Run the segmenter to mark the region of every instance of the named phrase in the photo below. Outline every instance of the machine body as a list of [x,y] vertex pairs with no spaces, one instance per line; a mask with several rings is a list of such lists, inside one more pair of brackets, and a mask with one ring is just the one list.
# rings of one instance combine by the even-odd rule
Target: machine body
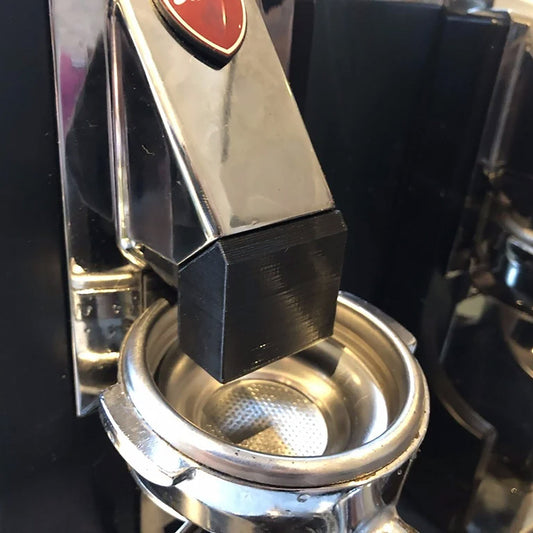
[[203,47],[187,41],[161,17],[161,8],[143,0],[93,3],[88,9],[83,1],[53,1],[51,5],[67,248],[71,298],[73,343],[79,414],[90,410],[98,393],[111,382],[119,345],[134,318],[162,291],[178,301],[181,342],[188,354],[219,381],[226,381],[314,344],[332,332],[345,240],[345,225],[334,203],[256,3],[237,4],[232,12],[198,16],[208,37],[218,22],[242,27],[234,50],[218,65]]

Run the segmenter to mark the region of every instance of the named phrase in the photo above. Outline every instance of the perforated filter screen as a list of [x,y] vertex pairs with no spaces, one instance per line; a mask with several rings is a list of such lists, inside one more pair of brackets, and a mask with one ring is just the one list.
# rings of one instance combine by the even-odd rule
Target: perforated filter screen
[[221,439],[248,449],[269,454],[289,456],[318,456],[323,454],[328,444],[328,429],[321,410],[303,394],[291,387],[281,383],[264,380],[245,380],[229,384],[217,390],[204,406],[201,424],[204,430]]

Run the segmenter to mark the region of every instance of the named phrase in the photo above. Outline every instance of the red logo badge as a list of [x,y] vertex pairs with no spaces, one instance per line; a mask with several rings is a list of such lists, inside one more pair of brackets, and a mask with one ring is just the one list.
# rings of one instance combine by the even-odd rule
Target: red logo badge
[[243,0],[155,0],[157,6],[164,17],[179,34],[193,45],[198,46],[212,58],[225,61],[229,60],[237,51],[243,40],[246,29],[246,14]]

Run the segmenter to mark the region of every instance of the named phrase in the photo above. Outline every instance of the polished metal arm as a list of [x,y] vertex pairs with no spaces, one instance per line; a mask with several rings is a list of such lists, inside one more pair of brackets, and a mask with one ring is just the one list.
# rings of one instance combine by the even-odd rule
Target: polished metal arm
[[161,289],[171,299],[179,298],[180,340],[188,354],[219,380],[225,381],[308,346],[331,334],[344,246],[345,226],[338,214],[259,9],[254,0],[245,0],[246,29],[240,49],[224,64],[215,64],[176,34],[150,0],[85,1],[81,0],[50,0],[57,95],[59,142],[63,193],[78,413],[89,412],[99,391],[113,379],[117,351],[132,322]]
[[205,57],[198,57],[200,50],[191,50],[163,23],[152,3],[141,0],[115,0],[109,18],[110,83],[114,172],[120,242],[129,243],[142,251],[145,260],[169,285],[177,287],[180,341],[185,352],[219,381],[228,381],[279,358],[295,353],[332,334],[336,297],[339,286],[346,229],[339,213],[333,210],[333,201],[258,7],[254,0],[245,1],[246,36],[236,54],[223,66],[214,67]]

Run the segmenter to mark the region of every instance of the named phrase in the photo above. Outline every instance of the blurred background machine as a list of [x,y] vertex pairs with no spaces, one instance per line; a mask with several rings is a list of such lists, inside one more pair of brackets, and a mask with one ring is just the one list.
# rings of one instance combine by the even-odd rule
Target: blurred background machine
[[[429,433],[407,482],[405,502],[414,504],[438,531],[531,531],[531,466],[533,443],[531,312],[532,220],[533,188],[531,150],[532,106],[531,7],[526,3],[486,5],[454,3],[444,6],[415,3],[318,2],[313,11],[314,29],[312,43],[297,49],[297,33],[293,38],[293,58],[308,56],[306,83],[293,81],[314,145],[351,229],[342,286],[369,299],[408,327],[419,340],[417,355],[429,380],[433,398]],[[301,73],[301,63],[293,64],[293,75]]]

